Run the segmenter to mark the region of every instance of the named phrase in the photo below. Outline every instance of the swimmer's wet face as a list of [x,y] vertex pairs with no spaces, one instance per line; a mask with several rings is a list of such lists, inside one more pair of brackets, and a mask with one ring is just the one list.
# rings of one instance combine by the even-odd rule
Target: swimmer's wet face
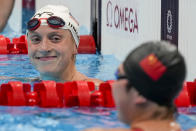
[[79,31],[79,24],[75,18],[74,18],[69,10],[66,6],[62,5],[46,5],[38,10],[32,17],[27,24],[27,31],[28,49],[28,53],[31,61],[36,68],[40,73],[40,79],[45,80],[51,80],[61,82],[81,80],[91,81],[95,82],[95,85],[99,85],[102,81],[97,79],[89,78],[85,75],[77,71],[75,64],[77,49],[79,45],[80,38],[78,33]]
[[39,28],[34,31],[30,31],[28,34],[28,48],[29,56],[31,61],[38,71],[42,74],[57,76],[58,76],[64,72],[70,64],[74,64],[74,57],[77,52],[76,46],[71,34],[69,30],[59,29],[54,29],[48,26],[40,26]]
[[113,91],[113,95],[115,102],[117,108],[119,112],[118,111],[118,116],[120,120],[128,124],[130,124],[131,119],[133,116],[135,111],[133,109],[135,105],[135,96],[136,96],[135,92],[131,91],[131,88],[129,87],[129,90],[127,90],[127,86],[129,86],[130,86],[125,74],[124,71],[123,67],[124,66],[120,65],[116,74],[115,75],[117,76],[117,80],[114,82],[112,90]]

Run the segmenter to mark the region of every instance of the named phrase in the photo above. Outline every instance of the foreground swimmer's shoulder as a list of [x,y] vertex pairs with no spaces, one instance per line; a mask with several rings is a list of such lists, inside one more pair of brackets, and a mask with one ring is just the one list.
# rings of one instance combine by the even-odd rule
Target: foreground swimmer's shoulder
[[188,130],[186,131],[196,131],[196,127]]
[[90,128],[83,131],[130,131],[130,129],[120,128],[112,128],[108,129],[98,128]]

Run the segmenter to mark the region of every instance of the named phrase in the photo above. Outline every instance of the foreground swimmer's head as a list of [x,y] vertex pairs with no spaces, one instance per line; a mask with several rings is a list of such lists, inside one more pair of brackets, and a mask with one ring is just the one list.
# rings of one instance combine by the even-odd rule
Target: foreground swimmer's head
[[73,17],[70,12],[68,8],[62,5],[47,5],[37,11],[31,19],[27,24],[28,47],[28,51],[31,62],[33,63],[36,68],[41,74],[41,76],[47,75],[48,77],[52,76],[57,78],[60,77],[67,72],[68,72],[68,68],[71,72],[73,70],[69,68],[75,68],[74,63],[75,65],[75,56],[77,53],[77,49],[79,42],[79,37],[78,33],[79,27],[78,23]]
[[118,69],[117,74],[117,80],[113,86],[113,94],[116,104],[116,105],[119,110],[119,116],[122,121],[129,124],[136,125],[139,123],[153,121],[159,125],[158,121],[167,121],[164,126],[166,131],[172,123],[169,122],[174,122],[173,125],[177,125],[175,122],[175,116],[176,109],[174,105],[174,100],[177,95],[182,88],[185,79],[186,69],[184,59],[175,46],[169,43],[161,41],[162,42],[156,41],[158,42],[148,42],[143,44],[131,52],[127,57],[122,65]]

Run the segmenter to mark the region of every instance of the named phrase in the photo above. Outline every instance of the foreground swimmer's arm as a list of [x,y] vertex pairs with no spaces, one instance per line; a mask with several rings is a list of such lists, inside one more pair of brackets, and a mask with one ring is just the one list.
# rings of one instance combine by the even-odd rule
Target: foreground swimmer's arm
[[14,1],[16,0],[0,0],[0,32],[1,32],[6,24],[9,17],[12,11],[14,5]]
[[90,128],[83,131],[130,131],[130,129],[120,128],[112,128],[108,129],[98,128]]

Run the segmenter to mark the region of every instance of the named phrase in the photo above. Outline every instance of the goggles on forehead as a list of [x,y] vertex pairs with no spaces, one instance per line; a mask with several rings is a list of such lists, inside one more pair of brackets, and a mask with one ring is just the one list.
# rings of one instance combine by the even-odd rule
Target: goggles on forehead
[[31,31],[36,30],[41,24],[41,20],[44,20],[42,19],[46,20],[48,25],[53,28],[59,28],[64,26],[65,24],[64,20],[59,17],[55,16],[52,16],[48,18],[39,18],[41,19],[35,18],[31,19],[27,24],[27,29]]

